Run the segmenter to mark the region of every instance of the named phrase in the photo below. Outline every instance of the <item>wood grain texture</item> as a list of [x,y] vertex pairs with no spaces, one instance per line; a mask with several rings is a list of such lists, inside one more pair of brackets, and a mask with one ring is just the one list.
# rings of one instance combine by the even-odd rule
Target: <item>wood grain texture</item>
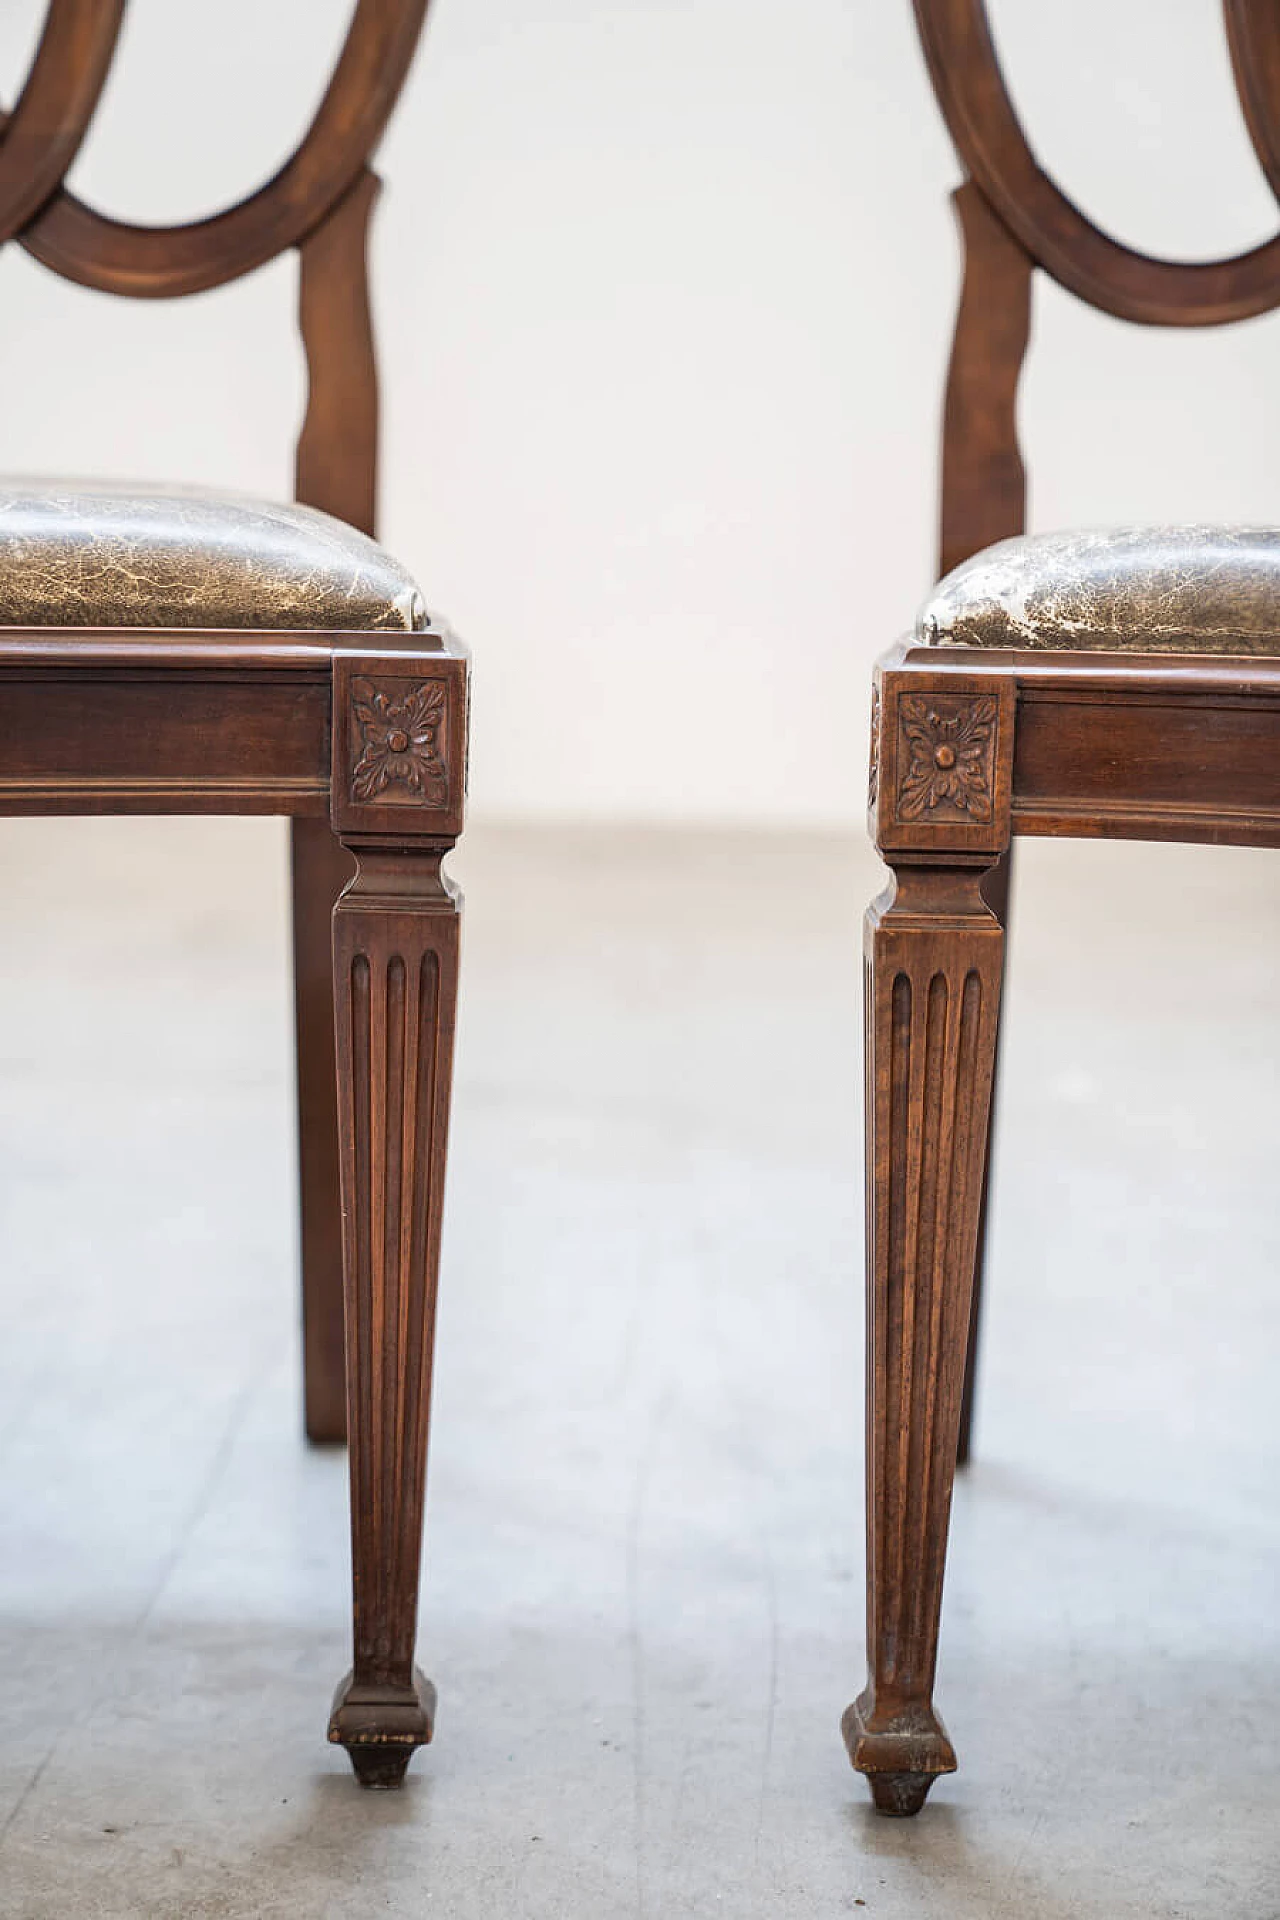
[[88,130],[115,53],[125,0],[50,0],[38,45],[23,90],[11,114],[0,116],[0,244],[21,232],[60,185]]
[[867,1269],[867,1531],[868,1685],[844,1716],[843,1729],[852,1764],[868,1776],[876,1806],[889,1815],[917,1813],[937,1775],[955,1769],[955,1755],[932,1701],[951,1490],[956,1467],[999,1016],[1004,930],[983,899],[982,881],[1010,844],[1017,693],[1012,678],[969,671],[962,655],[944,672],[929,673],[929,650],[890,655],[877,672],[874,827],[878,848],[895,873],[893,885],[868,911],[865,942]]
[[[1025,531],[1026,474],[1019,440],[1017,406],[1020,379],[1030,337],[1033,262],[972,181],[968,181],[952,195],[963,246],[963,277],[945,393],[941,470],[939,572],[943,576],[987,546]],[[958,1464],[967,1464],[971,1454],[987,1230],[987,1210],[998,1107],[993,1098],[979,1229],[958,1452]],[[986,878],[984,897],[1007,930],[1014,874],[1012,846]]]
[[[354,1602],[354,1664],[335,1701],[329,1739],[345,1745],[363,1785],[399,1785],[413,1750],[431,1739],[435,1693],[413,1666],[458,961],[459,901],[440,864],[460,829],[466,746],[466,662],[460,657],[382,658],[355,651],[334,656],[331,821],[358,865],[333,914],[333,957],[343,1238],[348,1443],[350,1452]],[[417,727],[400,708],[430,683],[441,699]],[[362,781],[373,732],[382,783]]]
[[[304,1351],[304,1419],[307,1436],[315,1442],[340,1442],[346,1435],[341,1233],[338,1200],[338,1125],[334,1097],[334,1008],[330,954],[330,923],[334,904],[351,874],[351,863],[327,825],[294,820],[291,831]],[[299,325],[307,366],[308,394],[294,462],[296,499],[345,520],[373,536],[376,526],[379,397],[368,272],[368,230],[381,185],[367,167],[299,248]]]
[[332,960],[332,916],[337,899],[353,875],[352,859],[331,831],[327,780],[324,818],[291,820],[291,891],[294,974],[295,1039],[305,1433],[313,1444],[337,1444],[347,1439],[343,1256],[336,1087],[335,1020]]
[[[884,1812],[913,1814],[955,1755],[931,1705],[952,1457],[968,1458],[973,1413],[1000,989],[1000,925],[1009,918],[1010,832],[1280,846],[1280,671],[1267,661],[1058,654],[1051,660],[981,648],[982,704],[972,648],[899,646],[879,664],[873,716],[871,823],[900,890],[874,906],[868,924],[869,1686],[845,1716],[846,1743]],[[1024,529],[1025,477],[1017,430],[1017,384],[1029,337],[1031,269],[1038,265],[1096,308],[1139,323],[1190,327],[1236,320],[1280,304],[1280,236],[1236,258],[1193,265],[1156,260],[1114,242],[1072,204],[1034,158],[1003,80],[983,0],[913,0],[936,97],[968,177],[955,196],[966,260],[944,412],[941,571]],[[1270,0],[1225,0],[1236,83],[1256,154],[1280,196],[1280,13]],[[986,714],[995,700],[998,760],[990,767]],[[986,795],[992,780],[1003,785],[988,835]],[[964,1037],[966,996],[973,995],[973,1048]]]
[[1280,199],[1280,15],[1272,0],[1224,0],[1224,16],[1236,87],[1254,150],[1274,193]]
[[954,1475],[1000,990],[1004,932],[981,898],[982,860],[947,866],[946,827],[939,823],[932,866],[897,868],[897,887],[870,908],[866,944],[868,1276],[867,1472],[868,1686],[845,1715],[844,1732],[852,1763],[867,1775],[879,1810],[900,1814],[917,1812],[937,1774],[955,1770],[955,1754],[932,1702],[951,1490]]
[[[975,1250],[975,1261],[957,1447],[957,1465],[964,1468],[972,1457],[975,1414],[977,1403],[991,1196],[999,1127],[1000,1037],[1004,1027],[998,1022],[993,1069],[993,1090],[989,1109],[987,1142]],[[981,886],[984,901],[1009,936],[1016,865],[1015,851],[1012,842],[994,867],[985,875]]]
[[453,838],[461,831],[466,764],[460,748],[466,729],[468,676],[466,659],[458,652],[411,661],[399,654],[384,655],[363,649],[334,653],[332,809],[337,831],[393,837],[430,831],[442,838]]
[[358,0],[348,34],[327,89],[314,118],[295,151],[272,179],[238,204],[206,219],[167,227],[140,226],[106,217],[60,185],[20,234],[21,244],[41,263],[63,277],[98,290],[144,298],[171,298],[205,290],[247,274],[305,238],[340,200],[370,160],[407,75],[425,17],[427,0]]
[[[870,823],[877,845],[885,853],[925,855],[942,843],[950,854],[989,855],[984,864],[990,867],[1009,843],[1015,686],[1009,678],[972,668],[972,656],[958,654],[956,668],[931,676],[927,666],[903,673],[891,658],[877,671],[878,773],[876,800]],[[926,663],[939,657],[922,649]]]
[[299,325],[307,364],[308,396],[296,452],[295,494],[298,501],[334,515],[372,536],[375,532],[378,440],[378,388],[367,257],[369,227],[380,190],[380,180],[367,169],[299,248]]
[[[985,903],[983,887],[1011,832],[1159,838],[1280,847],[1280,661],[983,652],[978,675],[972,650],[901,645],[886,655],[877,672],[874,827],[897,887],[872,906],[867,925],[868,1431],[868,1688],[845,1714],[845,1739],[882,1812],[912,1814],[955,1756],[932,1699],[953,1463],[960,1430],[971,1293],[998,1031],[1004,931]],[[948,784],[929,783],[927,755],[960,744],[965,716],[978,806],[952,785],[961,754],[940,770]]]
[[[331,1736],[347,1745],[365,1785],[397,1785],[413,1746],[430,1736],[431,1694],[411,1668],[457,950],[457,903],[439,875],[441,855],[460,829],[465,765],[466,663],[451,638],[423,631],[404,636],[415,688],[439,684],[439,704],[376,707],[405,667],[396,634],[382,634],[362,771],[344,762],[335,798],[334,735],[347,750],[352,675],[334,656],[367,649],[365,635],[102,629],[110,609],[94,609],[98,628],[0,632],[0,812],[280,812],[292,817],[307,1432],[315,1439],[342,1439],[351,1407],[356,1664],[335,1705]],[[310,391],[297,449],[297,498],[373,533],[376,503],[378,395],[365,251],[378,184],[368,165],[410,66],[428,0],[358,0],[337,64],[309,129],[279,172],[245,200],[208,219],[159,229],[106,218],[64,186],[109,68],[124,0],[51,0],[36,60],[14,112],[0,116],[0,231],[57,273],[98,290],[150,299],[191,294],[246,274],[292,245],[300,249],[299,315]],[[340,819],[361,845],[364,865],[331,926],[334,903],[354,864],[332,830]],[[395,819],[395,844],[384,853],[369,839],[386,813]],[[342,1044],[335,1049],[334,964]],[[347,706],[335,729],[335,689]]]
[[245,657],[234,671],[87,666],[8,669],[0,652],[0,799],[8,812],[220,811],[326,813],[329,779],[327,761],[330,695],[323,679],[250,666]]
[[[1009,776],[1010,819],[1015,835],[1176,840],[1191,843],[1272,846],[1280,844],[1280,661],[1081,653],[981,652],[984,675],[973,673],[974,650],[900,646],[885,656],[879,671],[883,699],[909,697],[917,681],[934,699],[952,680],[966,698],[975,685],[1003,686],[1005,702],[1017,712],[1016,742]],[[889,820],[881,829],[902,839],[903,830]]]
[[[983,547],[1024,531],[1025,475],[1017,437],[1016,395],[1029,332],[1031,268],[1038,264],[1091,305],[1135,322],[1164,325],[1212,325],[1271,310],[1280,300],[1280,237],[1233,259],[1192,265],[1158,260],[1121,245],[1094,226],[1053,182],[1033,154],[1003,79],[983,0],[915,0],[917,23],[938,102],[969,177],[954,197],[963,235],[965,268],[944,413],[940,572],[944,575]],[[1224,0],[1226,27],[1239,99],[1256,153],[1272,187],[1280,197],[1280,14],[1270,0]],[[984,1193],[960,1443],[961,1462],[970,1457],[988,1208]],[[1154,837],[1214,837],[1220,831],[1246,831],[1243,818],[1215,829],[1199,812],[1172,809],[1130,815],[1137,829]],[[1012,848],[985,882],[985,898],[1007,928],[1012,902]],[[1123,834],[1125,823],[1114,819],[1102,830]]]
[[346,1295],[347,1367],[354,1582],[354,1660],[335,1703],[329,1738],[346,1746],[365,1785],[398,1785],[414,1748],[432,1738],[434,1693],[413,1666],[458,954],[457,900],[440,878],[440,850],[359,846],[357,874],[335,910],[333,934]]
[[[914,0],[917,24],[937,99],[966,172],[1025,251],[1067,289],[1098,309],[1137,323],[1176,326],[1217,325],[1270,311],[1280,300],[1280,234],[1239,256],[1198,263],[1172,262],[1126,247],[1096,227],[1052,180],[1034,155],[1009,96],[992,39],[984,0]],[[1269,41],[1260,30],[1271,2],[1264,8],[1237,6],[1236,43],[1257,51],[1253,72],[1271,72]],[[1260,125],[1256,97],[1246,103],[1252,132]],[[1265,117],[1270,139],[1275,140],[1275,108]]]
[[963,277],[945,393],[940,496],[939,575],[944,575],[990,544],[1025,531],[1026,474],[1018,437],[1017,392],[1030,335],[1033,261],[998,218],[971,180],[954,193],[953,202],[963,242]]
[[[124,0],[51,0],[35,60],[13,113],[0,117],[0,240],[14,237],[51,271],[101,291],[153,299],[191,294],[244,275],[292,245],[300,251],[299,317],[310,388],[296,455],[296,497],[373,534],[376,502],[378,397],[366,258],[368,224],[379,186],[368,165],[407,75],[426,15],[428,0],[358,0],[334,72],[308,129],[279,172],[248,198],[204,220],[165,227],[143,227],[103,216],[66,189],[64,175],[87,133],[116,45]],[[92,772],[92,756],[62,783],[15,768],[7,774],[11,810],[136,809],[193,805],[209,810],[279,810],[291,813],[300,1140],[306,1425],[312,1439],[342,1438],[342,1378],[333,1365],[340,1345],[336,1119],[331,1110],[333,1008],[328,993],[328,913],[350,866],[313,817],[324,814],[324,796],[307,775],[280,770],[266,783],[254,767],[232,775],[203,772],[174,738],[184,771]]]

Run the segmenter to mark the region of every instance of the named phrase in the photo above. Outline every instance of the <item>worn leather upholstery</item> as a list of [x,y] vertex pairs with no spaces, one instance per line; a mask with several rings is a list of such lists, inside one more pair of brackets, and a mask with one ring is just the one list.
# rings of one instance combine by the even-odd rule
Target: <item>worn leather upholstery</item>
[[1069,649],[1151,653],[1280,656],[1280,529],[1198,525],[1131,527],[1029,536],[999,542],[954,570],[939,584],[920,612],[916,635],[925,644],[1012,649]]
[[336,519],[312,509],[199,491],[127,488],[102,483],[14,481],[0,484],[0,625],[242,629],[419,630],[428,623],[422,596],[405,570],[380,545]]

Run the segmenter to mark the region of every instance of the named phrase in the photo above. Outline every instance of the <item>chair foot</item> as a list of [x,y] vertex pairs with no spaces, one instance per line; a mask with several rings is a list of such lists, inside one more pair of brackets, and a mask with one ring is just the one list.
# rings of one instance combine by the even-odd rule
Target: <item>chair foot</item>
[[348,1746],[347,1751],[359,1785],[367,1790],[382,1791],[398,1790],[402,1788],[414,1748],[382,1745]]
[[921,1704],[893,1716],[883,1728],[868,1724],[876,1718],[864,1694],[847,1709],[842,1720],[842,1734],[854,1768],[866,1775],[876,1811],[892,1817],[907,1817],[918,1814],[938,1776],[957,1770],[954,1750],[941,1722],[929,1706]]
[[868,1774],[868,1782],[876,1812],[891,1817],[908,1817],[916,1815],[922,1808],[932,1784],[938,1776],[926,1773],[905,1773]]
[[411,1688],[356,1683],[350,1673],[340,1684],[334,1702],[328,1732],[329,1742],[345,1746],[359,1785],[372,1790],[392,1790],[401,1787],[415,1749],[430,1742],[434,1729],[436,1694],[434,1686],[415,1668]]

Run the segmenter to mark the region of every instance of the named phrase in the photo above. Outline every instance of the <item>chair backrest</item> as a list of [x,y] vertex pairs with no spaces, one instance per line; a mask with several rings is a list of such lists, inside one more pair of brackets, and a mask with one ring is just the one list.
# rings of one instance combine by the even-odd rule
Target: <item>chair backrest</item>
[[[1025,473],[1017,437],[1016,391],[1029,336],[1031,283],[1037,265],[1088,304],[1128,321],[1159,326],[1209,326],[1255,316],[1280,306],[1280,236],[1232,258],[1200,263],[1169,262],[1134,251],[1100,230],[1066,197],[1035,160],[1004,84],[983,0],[914,0],[917,24],[938,101],[968,178],[953,196],[964,242],[964,275],[947,384],[943,437],[939,572],[946,573],[981,548],[1025,530]],[[1280,7],[1275,0],[1224,0],[1225,19],[1237,89],[1255,150],[1273,192],[1280,198]]]
[[42,34],[23,90],[12,112],[0,118],[0,245],[13,239],[55,273],[96,290],[145,298],[175,297],[216,287],[258,268],[290,246],[300,255],[299,321],[308,374],[308,399],[296,451],[295,498],[374,533],[378,420],[377,380],[368,286],[366,233],[380,183],[368,164],[408,72],[429,0],[359,0],[326,92],[304,137],[276,176],[243,201],[201,221],[166,227],[140,227],[106,217],[73,196],[62,182],[88,130],[111,64],[127,0],[49,0]]

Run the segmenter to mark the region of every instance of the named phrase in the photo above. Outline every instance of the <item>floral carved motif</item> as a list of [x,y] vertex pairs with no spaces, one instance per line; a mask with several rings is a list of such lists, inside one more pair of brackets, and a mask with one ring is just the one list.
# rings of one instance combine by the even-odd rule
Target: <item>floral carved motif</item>
[[448,693],[443,681],[385,683],[380,686],[364,676],[352,682],[353,742],[360,748],[349,781],[353,802],[387,804],[421,802],[437,808],[448,804],[448,773],[444,756]]
[[992,821],[996,738],[997,702],[990,696],[971,697],[911,696],[900,699],[897,814],[902,821],[913,821],[928,813],[943,818],[966,818],[981,824]]

